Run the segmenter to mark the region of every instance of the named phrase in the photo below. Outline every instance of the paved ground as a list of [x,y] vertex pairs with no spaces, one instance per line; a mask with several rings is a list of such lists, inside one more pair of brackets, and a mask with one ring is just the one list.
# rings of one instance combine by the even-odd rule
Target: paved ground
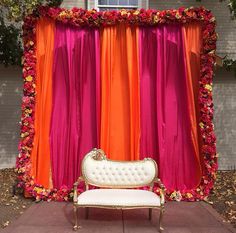
[[[205,203],[199,202],[190,203],[190,202],[171,202],[166,204],[166,210],[163,223],[165,229],[164,233],[234,233],[236,230],[231,225],[225,224],[214,209]],[[89,214],[89,220],[84,219],[84,212],[83,208],[80,212],[80,224],[82,227],[78,232],[85,233],[151,233],[157,232],[157,228],[158,210],[154,211],[152,222],[148,220],[148,210],[128,210],[122,211],[118,210],[90,209]],[[42,202],[38,204],[34,204],[18,219],[5,229],[0,230],[1,233],[67,233],[74,232],[72,229],[73,218],[72,203],[65,203],[51,202],[52,203]]]

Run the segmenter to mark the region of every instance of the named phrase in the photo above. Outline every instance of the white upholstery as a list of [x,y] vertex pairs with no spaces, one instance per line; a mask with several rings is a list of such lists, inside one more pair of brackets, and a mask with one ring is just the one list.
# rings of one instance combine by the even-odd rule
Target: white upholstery
[[155,194],[155,193],[148,191],[144,190],[132,189],[92,189],[94,190],[90,190],[86,191],[79,195],[78,200],[77,202],[78,206],[101,206],[106,207],[104,206],[110,207],[108,206],[117,207],[143,207],[141,206],[150,207],[159,207],[160,205],[160,197]]
[[90,183],[100,187],[118,187],[116,188],[123,187],[139,187],[147,185],[151,183],[156,176],[156,165],[153,159],[149,159],[140,161],[132,162],[122,162],[107,160],[108,159],[100,160],[95,160],[93,157],[96,152],[92,151],[84,158],[82,166],[82,171],[83,175]]
[[[103,151],[95,148],[85,156],[82,162],[82,175],[74,184],[74,195],[73,199],[74,203],[75,223],[73,229],[75,230],[79,229],[77,207],[83,207],[87,208],[91,207],[123,209],[144,208],[149,208],[149,217],[151,220],[151,209],[156,208],[160,209],[159,228],[160,233],[163,229],[161,225],[161,221],[164,209],[164,204],[165,200],[164,193],[164,186],[157,177],[157,166],[155,161],[149,158],[141,161],[124,162],[114,161],[107,159]],[[160,188],[160,196],[151,191],[139,189],[136,188],[148,186],[152,190],[155,182],[159,184]],[[84,181],[86,186],[86,191],[78,195],[77,188],[81,181]],[[90,186],[89,185],[97,186],[99,188],[88,190]],[[88,218],[88,208],[86,214]]]

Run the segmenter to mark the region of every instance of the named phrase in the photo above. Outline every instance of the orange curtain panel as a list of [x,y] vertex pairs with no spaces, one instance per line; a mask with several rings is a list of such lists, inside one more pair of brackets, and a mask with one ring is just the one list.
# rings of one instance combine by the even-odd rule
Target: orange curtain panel
[[101,39],[101,109],[101,139],[100,146],[111,159],[122,160],[132,160],[139,159],[140,117],[139,82],[138,57],[138,27],[119,24],[118,25],[102,28],[100,33]]
[[187,94],[189,115],[191,124],[191,138],[194,146],[195,154],[198,164],[198,169],[197,175],[200,181],[202,173],[201,168],[201,160],[200,156],[201,140],[199,129],[199,115],[198,96],[199,90],[200,68],[200,56],[202,45],[201,25],[198,23],[192,23],[184,26],[183,29],[185,43],[186,63],[187,79],[186,83],[188,95]]
[[36,82],[36,95],[35,118],[35,133],[32,152],[31,156],[32,162],[32,174],[36,179],[37,182],[41,184],[46,188],[53,186],[50,183],[51,178],[50,177],[50,147],[49,142],[50,120],[51,116],[52,94],[52,70],[53,58],[54,36],[55,24],[53,20],[43,18],[38,20],[36,28],[36,42],[37,40],[36,57],[37,61],[36,68],[37,81]]

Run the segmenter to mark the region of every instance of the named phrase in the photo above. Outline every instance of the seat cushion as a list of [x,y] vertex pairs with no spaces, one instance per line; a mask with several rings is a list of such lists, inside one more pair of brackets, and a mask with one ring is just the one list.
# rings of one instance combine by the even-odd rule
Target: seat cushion
[[160,197],[154,193],[150,191],[133,189],[92,189],[94,190],[89,190],[84,192],[78,196],[78,203],[76,203],[80,206],[90,206],[123,207],[159,207],[160,205]]

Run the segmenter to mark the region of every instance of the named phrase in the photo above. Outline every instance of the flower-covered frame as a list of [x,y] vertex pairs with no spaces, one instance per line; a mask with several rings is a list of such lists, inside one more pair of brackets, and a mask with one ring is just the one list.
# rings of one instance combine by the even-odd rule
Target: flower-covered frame
[[[30,156],[32,151],[34,135],[34,114],[35,110],[36,82],[37,79],[36,74],[36,26],[37,20],[41,17],[48,17],[60,22],[80,27],[96,27],[112,25],[122,22],[132,25],[152,25],[178,23],[182,24],[194,22],[200,22],[202,26],[203,46],[200,58],[200,67],[199,94],[198,99],[200,111],[200,122],[199,127],[202,138],[202,144],[201,153],[203,160],[203,173],[201,181],[198,187],[194,189],[182,191],[174,190],[167,190],[166,195],[168,199],[173,200],[190,200],[188,201],[202,200],[208,196],[213,186],[216,176],[217,166],[216,139],[214,134],[213,115],[212,84],[213,74],[213,70],[215,62],[215,54],[217,35],[215,31],[216,22],[214,17],[210,11],[202,7],[196,8],[180,8],[176,10],[128,10],[101,12],[94,10],[87,10],[75,8],[68,10],[61,8],[40,7],[30,15],[26,16],[24,20],[23,31],[24,50],[23,65],[23,80],[24,78],[22,105],[21,128],[19,147],[19,153],[16,164],[16,170],[18,174],[19,186],[24,188],[25,191],[37,199],[48,200],[56,200],[60,201],[67,200],[73,195],[71,190],[64,186],[59,189],[46,189],[41,185],[36,183],[35,179],[31,175],[31,161]],[[155,192],[159,193],[159,188],[156,188]]]

